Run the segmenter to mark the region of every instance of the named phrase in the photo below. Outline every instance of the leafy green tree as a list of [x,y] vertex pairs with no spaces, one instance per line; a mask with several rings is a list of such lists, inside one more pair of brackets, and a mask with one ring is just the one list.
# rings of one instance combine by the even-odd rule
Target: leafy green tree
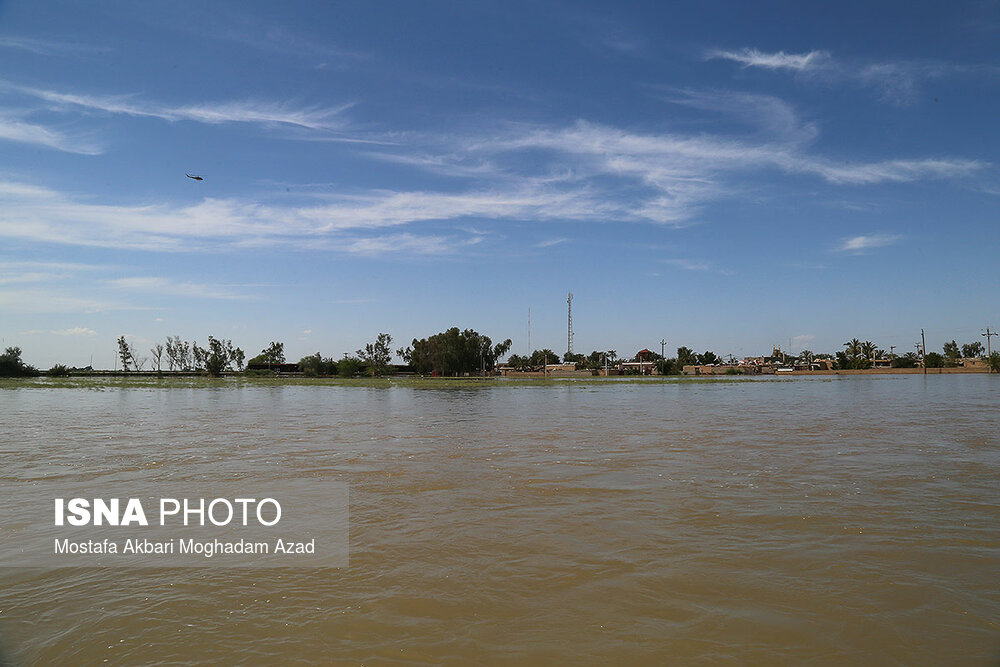
[[265,364],[272,365],[285,363],[284,344],[281,342],[272,341],[267,348],[261,351],[261,353],[249,360],[248,364]]
[[706,352],[698,356],[698,363],[704,365],[717,364],[721,362],[721,360],[714,352],[710,351],[706,351]]
[[676,374],[680,372],[677,360],[672,358],[664,358],[660,357],[656,362],[657,372],[662,375],[667,375]]
[[357,351],[357,354],[368,367],[369,372],[373,377],[385,375],[392,357],[391,345],[392,339],[390,335],[386,333],[379,333],[375,342],[369,343],[364,348]]
[[894,368],[913,368],[919,366],[919,358],[915,352],[909,352],[903,355],[897,356],[892,360],[891,365]]
[[946,359],[942,354],[934,352],[930,352],[925,355],[925,366],[928,368],[940,368],[946,366]]
[[319,370],[322,359],[320,353],[317,352],[313,355],[309,355],[301,358],[298,363],[299,370],[303,373],[304,376],[310,377],[319,376]]
[[209,346],[207,350],[202,350],[205,369],[212,377],[220,377],[224,372],[231,370],[236,350],[233,346],[230,340],[217,339],[209,335],[208,340]]
[[521,370],[529,365],[528,358],[520,355],[515,354],[510,356],[506,364],[512,368]]
[[200,371],[205,370],[208,356],[208,350],[199,346],[196,341],[191,342],[192,363],[194,370]]
[[974,342],[962,345],[962,356],[965,358],[974,358],[984,356],[985,349],[982,343],[978,341],[974,341]]
[[551,364],[555,364],[559,362],[559,355],[553,352],[551,349],[546,348],[541,350],[534,350],[529,360],[531,367],[543,367]]
[[20,347],[7,347],[2,355],[0,355],[0,377],[26,377],[38,375],[38,371],[34,367],[23,362],[21,358],[22,351]]
[[598,369],[603,368],[606,353],[596,350],[587,355],[584,361],[584,367],[588,369]]
[[944,356],[955,363],[961,356],[960,348],[955,340],[953,340],[944,344],[943,348]]
[[[492,369],[500,359],[508,353],[512,345],[512,341],[509,338],[492,346],[492,351],[489,368]],[[484,349],[488,349],[491,342],[488,337],[484,337]]]
[[237,347],[232,350],[231,361],[236,366],[236,370],[242,372],[244,367],[245,355],[244,351],[241,348]]
[[[486,372],[495,368],[497,360],[508,352],[512,343],[509,339],[495,345],[490,338],[471,329],[461,330],[455,327],[424,339],[413,339],[410,356],[410,364],[420,373],[435,373],[443,375],[462,375],[478,371]],[[560,358],[548,349],[550,362]]]
[[132,367],[137,372],[140,368],[139,362],[135,352],[134,344],[126,340],[125,336],[120,336],[117,341],[118,347],[118,355],[122,363],[122,370],[128,372]]
[[363,362],[360,358],[349,355],[345,353],[342,359],[337,362],[337,372],[339,376],[347,378],[354,377],[360,373],[363,367]]
[[45,374],[52,377],[67,376],[70,374],[70,370],[66,365],[60,364],[56,364],[51,367]]
[[168,336],[165,345],[165,350],[167,357],[169,369],[180,371],[189,370],[192,368],[193,358],[190,344],[181,340],[179,336]]

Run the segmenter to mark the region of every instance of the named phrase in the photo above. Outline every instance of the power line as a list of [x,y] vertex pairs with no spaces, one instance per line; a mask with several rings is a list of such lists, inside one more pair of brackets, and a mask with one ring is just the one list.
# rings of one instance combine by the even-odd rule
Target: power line
[[980,335],[986,337],[987,341],[987,356],[991,356],[991,349],[990,340],[992,336],[1000,335],[997,331],[991,331],[989,327],[987,327],[984,333]]

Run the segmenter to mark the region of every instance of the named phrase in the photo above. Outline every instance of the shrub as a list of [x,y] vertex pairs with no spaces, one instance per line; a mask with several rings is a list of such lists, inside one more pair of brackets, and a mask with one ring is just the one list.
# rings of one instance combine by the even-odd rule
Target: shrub
[[925,355],[925,366],[928,368],[941,368],[945,366],[945,359],[943,355],[935,352],[930,352]]
[[337,363],[337,369],[339,377],[353,377],[361,373],[363,365],[362,359],[350,356],[346,355]]
[[990,372],[1000,373],[1000,352],[992,352],[987,358],[987,366]]

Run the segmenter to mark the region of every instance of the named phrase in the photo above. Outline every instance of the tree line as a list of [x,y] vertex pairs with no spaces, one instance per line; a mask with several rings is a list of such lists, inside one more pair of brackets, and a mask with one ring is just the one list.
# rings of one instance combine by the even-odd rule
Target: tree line
[[151,370],[161,374],[166,363],[168,371],[193,372],[203,372],[216,377],[220,376],[225,372],[235,370],[242,371],[245,358],[245,353],[228,339],[218,339],[209,335],[207,347],[200,347],[196,341],[188,342],[184,341],[178,336],[167,336],[165,343],[158,343],[149,350],[150,357],[140,356],[135,347],[134,342],[126,340],[126,336],[120,336],[117,341],[118,349],[118,358],[121,362],[123,370],[139,372],[144,369],[146,363],[151,363]]
[[[286,361],[283,342],[274,341],[247,362],[245,352],[230,341],[209,335],[206,348],[194,341],[188,342],[177,336],[167,336],[165,342],[154,344],[147,357],[138,352],[134,343],[121,336],[117,339],[117,357],[124,372],[138,372],[148,368],[155,372],[198,372],[217,377],[227,372],[269,372]],[[413,339],[409,346],[399,348],[394,352],[404,361],[407,370],[424,375],[443,375],[492,374],[513,345],[509,338],[495,344],[490,337],[471,329],[452,328],[426,338]],[[829,359],[835,369],[870,369],[880,360],[888,359],[893,368],[919,367],[942,368],[958,366],[963,358],[983,358],[991,372],[1000,372],[1000,351],[987,355],[982,342],[974,341],[960,345],[954,339],[944,344],[941,352],[890,354],[872,341],[853,338],[834,354],[818,354],[807,350],[783,360],[809,364],[817,360]],[[360,375],[382,376],[397,370],[392,365],[392,335],[380,332],[374,340],[352,354],[345,353],[340,360],[322,356],[319,352],[299,359],[298,368],[304,375],[354,377]],[[511,354],[505,365],[521,371],[535,370],[560,361],[574,364],[576,368],[595,371],[605,367],[617,366],[621,359],[615,350],[560,355],[547,348],[525,355]],[[659,375],[680,374],[684,366],[718,364],[724,360],[710,349],[700,354],[685,346],[676,348],[676,356],[668,358],[649,350],[643,350],[629,360],[653,363]],[[20,347],[8,347],[0,357],[0,377],[26,377],[40,374],[39,370],[21,360]],[[64,375],[74,370],[58,363],[47,371],[47,375]]]

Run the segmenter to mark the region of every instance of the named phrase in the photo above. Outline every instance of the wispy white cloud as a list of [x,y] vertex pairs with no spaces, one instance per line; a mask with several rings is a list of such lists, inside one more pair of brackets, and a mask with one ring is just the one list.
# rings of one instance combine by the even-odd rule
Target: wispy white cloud
[[77,94],[8,84],[3,87],[47,102],[55,110],[81,109],[111,114],[155,118],[170,122],[189,121],[211,124],[237,123],[285,124],[316,130],[329,130],[342,128],[344,124],[343,112],[350,107],[351,103],[333,107],[301,106],[255,100],[179,105],[169,105],[143,101],[134,95],[120,95],[114,96]]
[[824,51],[816,50],[801,54],[787,53],[781,51],[770,53],[764,52],[754,48],[745,48],[737,51],[715,50],[709,51],[706,55],[706,59],[725,59],[740,63],[745,67],[758,67],[768,69],[784,69],[796,71],[802,71],[826,66],[830,59],[830,54]]
[[445,255],[454,253],[462,248],[479,243],[477,238],[468,238],[462,239],[445,236],[402,233],[354,239],[345,243],[339,244],[340,249],[353,254],[366,255],[381,255],[393,253],[400,253],[422,255]]
[[683,270],[694,271],[709,271],[712,267],[710,263],[703,261],[680,258],[674,258],[672,259],[664,259],[663,261],[667,264]]
[[63,277],[64,275],[48,272],[22,272],[20,273],[0,273],[0,285],[9,284],[24,284],[50,282]]
[[[92,264],[71,262],[28,260],[20,260],[9,258],[0,258],[0,273],[7,272],[12,273],[27,270],[37,270],[67,272],[90,271],[105,271],[117,268],[117,265]],[[43,191],[52,192],[47,190]]]
[[40,146],[65,152],[89,155],[99,155],[102,151],[101,147],[94,142],[86,139],[72,137],[59,130],[39,124],[26,121],[8,114],[0,114],[0,140],[4,140]]
[[902,106],[912,103],[918,98],[923,81],[960,77],[976,77],[988,81],[997,81],[1000,69],[997,65],[961,64],[928,60],[866,61],[855,58],[834,58],[829,52],[816,50],[803,54],[769,53],[750,48],[737,51],[713,50],[706,53],[706,59],[725,59],[739,63],[744,67],[757,67],[774,70],[786,70],[795,74],[800,81],[833,84],[849,83],[853,85],[874,90],[881,101]]
[[0,189],[10,194],[0,197],[0,236],[63,244],[165,251],[195,250],[226,245],[255,246],[279,241],[305,247],[327,238],[347,252],[370,252],[401,247],[424,253],[448,247],[441,237],[428,237],[419,242],[415,235],[343,241],[344,233],[379,229],[429,221],[469,218],[518,219],[597,218],[602,208],[597,200],[585,200],[573,192],[549,191],[542,187],[525,187],[515,190],[457,193],[376,191],[367,195],[328,197],[318,204],[302,206],[272,206],[250,201],[207,199],[188,207],[159,204],[126,206],[83,202],[57,192],[9,183]]
[[869,249],[891,245],[896,243],[903,238],[901,235],[881,234],[873,234],[871,235],[861,235],[845,239],[837,249],[839,251],[846,252],[859,253]]
[[49,333],[62,336],[83,336],[87,337],[97,335],[95,330],[85,327],[75,327],[59,330],[53,330]]
[[96,313],[114,310],[133,309],[130,305],[84,295],[78,295],[64,289],[48,288],[34,288],[26,289],[22,287],[16,290],[0,290],[0,311],[31,314],[62,313]]
[[958,159],[916,159],[914,160],[895,160],[867,163],[839,164],[826,160],[800,160],[794,166],[803,171],[813,173],[832,183],[865,185],[869,184],[910,182],[929,179],[960,179],[988,167],[988,163],[976,160]]
[[535,248],[547,248],[566,243],[570,239],[564,238],[554,238],[541,241],[535,244]]
[[0,48],[4,48],[24,51],[40,55],[82,55],[99,53],[108,49],[85,44],[9,35],[0,35]]
[[802,121],[798,112],[792,105],[777,97],[764,94],[722,90],[702,90],[659,87],[661,98],[671,103],[700,110],[712,112],[741,121],[751,127],[761,130],[775,141],[801,143],[813,140],[820,133],[816,123]]
[[[890,182],[908,182],[926,179],[960,179],[989,165],[981,161],[948,158],[862,162],[834,162],[809,152],[808,133],[792,130],[779,138],[750,140],[717,135],[643,134],[591,123],[580,122],[571,127],[557,129],[543,128],[468,147],[472,151],[499,153],[521,151],[549,151],[555,156],[550,164],[551,171],[570,170],[602,205],[601,215],[625,219],[680,225],[697,213],[702,205],[726,197],[733,189],[729,175],[769,168],[797,175],[815,175],[834,185],[866,185]],[[644,196],[636,197],[634,188],[626,191],[631,195],[627,203],[613,193],[595,197],[600,190],[599,178],[627,179],[647,188]],[[585,192],[583,185],[576,192]]]
[[[322,248],[357,254],[408,252],[413,254],[450,253],[459,244],[481,243],[485,236],[453,237],[423,230],[433,222],[457,221],[466,227],[488,221],[637,222],[687,226],[708,205],[745,192],[762,172],[818,178],[833,186],[861,186],[940,179],[967,179],[991,166],[981,161],[947,157],[897,159],[866,162],[832,161],[811,148],[818,128],[800,120],[793,107],[773,97],[717,92],[680,91],[674,102],[735,115],[741,107],[751,126],[767,128],[765,132],[740,135],[636,131],[581,121],[569,126],[509,126],[500,131],[462,136],[408,136],[408,146],[383,146],[384,157],[423,171],[460,173],[468,179],[459,190],[370,190],[355,194],[310,192],[308,201],[207,198],[195,203],[104,203],[16,181],[0,181],[0,237],[64,244],[163,251],[180,251],[276,245]],[[389,234],[388,228],[408,228]]]
[[89,272],[104,271],[110,268],[105,266],[66,262],[28,261],[0,258],[0,285],[39,285],[57,283],[65,283],[78,280],[82,274]]
[[236,293],[223,286],[208,285],[191,282],[179,282],[163,277],[131,277],[108,280],[106,284],[111,287],[117,289],[171,296],[191,297],[202,299],[240,300],[253,298],[247,295]]
[[208,40],[222,40],[253,49],[312,61],[321,60],[319,66],[326,67],[348,58],[353,64],[370,56],[360,52],[337,47],[328,36],[321,42],[315,41],[298,31],[293,31],[270,20],[261,20],[241,10],[230,10],[213,8],[214,20],[203,20],[203,12],[199,13],[198,20],[192,20],[183,14],[178,14],[173,23],[176,29],[191,33]]
[[791,340],[792,345],[798,347],[810,343],[816,339],[816,336],[811,334],[802,334],[794,336]]

